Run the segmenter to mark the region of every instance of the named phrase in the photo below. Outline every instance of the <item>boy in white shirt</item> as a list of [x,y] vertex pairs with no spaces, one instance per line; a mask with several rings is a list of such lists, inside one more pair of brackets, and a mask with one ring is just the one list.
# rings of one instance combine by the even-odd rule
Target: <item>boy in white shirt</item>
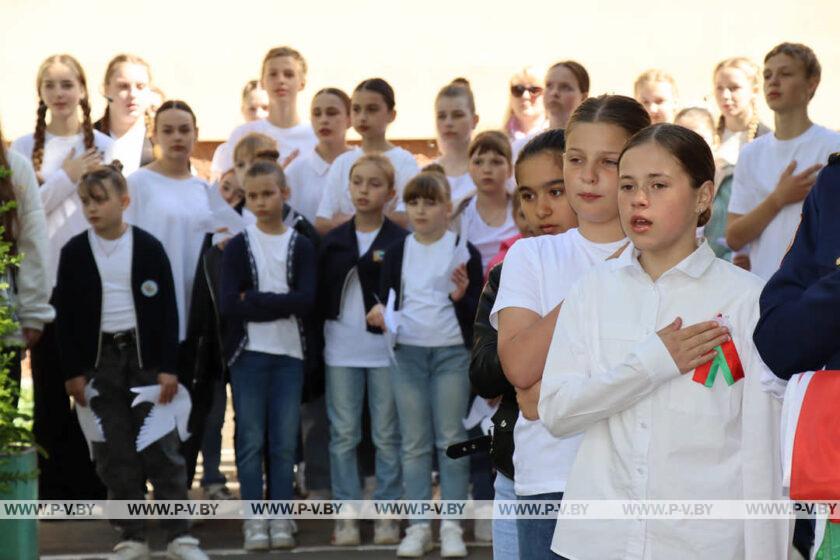
[[765,99],[775,115],[775,133],[762,136],[743,147],[735,170],[726,233],[727,244],[735,252],[748,245],[752,272],[766,280],[777,270],[799,224],[803,200],[815,182],[817,173],[831,153],[840,149],[840,134],[811,122],[808,115],[808,106],[820,82],[821,67],[813,51],[803,44],[783,43],[773,48],[765,57],[764,80]]

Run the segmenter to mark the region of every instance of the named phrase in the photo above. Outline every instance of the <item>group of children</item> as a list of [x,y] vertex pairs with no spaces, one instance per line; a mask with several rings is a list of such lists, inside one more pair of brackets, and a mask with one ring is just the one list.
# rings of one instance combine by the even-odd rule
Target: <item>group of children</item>
[[[440,158],[421,169],[414,155],[386,139],[396,115],[395,93],[381,77],[363,80],[349,96],[338,88],[322,88],[312,99],[309,124],[297,115],[297,95],[306,85],[307,61],[292,47],[272,48],[263,59],[260,78],[243,89],[242,112],[246,120],[213,155],[214,186],[196,175],[190,158],[198,136],[197,117],[185,101],[156,99],[148,65],[135,55],[119,55],[109,64],[103,84],[109,107],[101,120],[92,124],[87,81],[79,63],[67,54],[49,57],[38,70],[38,113],[35,131],[2,150],[0,197],[18,202],[5,231],[26,257],[14,284],[23,340],[31,351],[37,439],[50,454],[41,463],[41,498],[102,497],[102,482],[112,499],[141,499],[148,479],[158,499],[186,499],[201,451],[207,498],[229,497],[219,462],[228,381],[233,399],[237,472],[242,500],[292,500],[302,423],[330,433],[323,445],[303,434],[303,456],[328,456],[330,495],[339,500],[363,499],[358,452],[367,415],[375,454],[375,499],[432,499],[432,470],[439,472],[441,500],[479,498],[481,482],[466,459],[451,459],[445,449],[468,438],[464,420],[474,398],[486,398],[494,410],[495,499],[773,499],[783,497],[778,468],[779,384],[751,341],[763,282],[773,275],[794,235],[803,202],[830,152],[840,149],[840,134],[811,123],[806,109],[819,84],[820,65],[808,46],[783,42],[764,57],[764,97],[775,115],[775,133],[758,121],[759,67],[745,58],[726,59],[713,70],[718,122],[702,107],[679,108],[675,81],[661,69],[644,72],[634,85],[635,98],[616,95],[589,96],[589,75],[577,61],[558,62],[541,77],[528,68],[513,76],[504,130],[474,133],[479,121],[469,83],[460,77],[441,89],[434,102]],[[781,521],[494,520],[491,532],[497,558],[669,558],[690,554],[728,558],[787,558],[792,526]],[[181,442],[176,430],[141,448],[134,440],[154,403],[133,404],[131,388],[158,384],[160,406],[191,393],[190,440]],[[433,548],[430,522],[412,518],[403,537],[397,520],[375,521],[374,543],[398,545],[397,556],[420,557]],[[245,550],[294,547],[296,527],[289,519],[248,519],[242,526]],[[185,521],[168,521],[169,558],[206,559]],[[102,438],[92,441],[94,473],[65,392],[101,419]],[[144,524],[122,521],[117,558],[148,558]],[[461,524],[444,520],[439,531],[442,557],[467,556]],[[736,356],[731,379],[699,378],[723,346]],[[335,523],[332,543],[361,544],[359,521],[344,518]],[[362,138],[352,149],[345,137],[351,125]]]

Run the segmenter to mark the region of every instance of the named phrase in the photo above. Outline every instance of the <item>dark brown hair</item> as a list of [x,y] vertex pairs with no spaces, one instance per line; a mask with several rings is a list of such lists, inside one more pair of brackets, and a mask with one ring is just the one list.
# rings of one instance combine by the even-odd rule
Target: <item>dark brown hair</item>
[[474,96],[469,83],[465,78],[456,78],[451,82],[440,89],[436,97],[436,103],[443,97],[453,98],[456,97],[464,97],[467,101],[470,112],[474,115],[476,112]]
[[505,134],[499,131],[494,130],[490,130],[479,133],[471,142],[468,149],[468,155],[471,159],[475,155],[480,155],[489,151],[496,152],[507,160],[508,164],[512,166],[512,151],[510,142]]
[[409,203],[417,199],[422,199],[445,203],[451,201],[451,188],[442,167],[437,164],[430,164],[408,182],[403,193],[403,202]]
[[565,131],[562,129],[552,129],[539,134],[528,141],[518,154],[514,170],[515,178],[521,164],[541,153],[548,153],[552,155],[558,168],[563,169],[563,155],[565,151]]
[[284,172],[281,166],[274,161],[270,161],[266,159],[262,159],[252,164],[248,169],[245,176],[245,183],[250,178],[254,178],[267,175],[273,177],[278,187],[281,191],[287,189],[287,184]]
[[319,96],[323,94],[327,94],[335,96],[339,98],[346,109],[346,112],[349,116],[351,109],[351,100],[349,96],[342,90],[338,88],[332,87],[328,87],[320,90],[313,95],[313,100]]
[[[681,126],[665,123],[660,123],[646,128],[636,134],[628,140],[619,157],[619,164],[626,153],[633,148],[649,143],[653,143],[665,150],[675,158],[689,177],[692,187],[698,189],[707,182],[714,182],[715,172],[715,162],[711,149],[705,140],[698,134],[691,130]],[[702,226],[710,221],[712,211],[711,206],[699,214],[697,225]]]
[[580,91],[583,95],[588,95],[590,88],[590,77],[585,67],[576,61],[570,60],[558,62],[549,68],[548,72],[558,67],[565,67],[575,77]]
[[570,135],[575,126],[582,123],[602,123],[615,125],[625,130],[630,137],[651,124],[650,117],[644,107],[637,101],[631,97],[620,95],[605,95],[591,97],[582,102],[574,112],[570,118],[566,128],[566,139]]
[[109,164],[99,166],[82,175],[78,189],[80,193],[84,193],[99,201],[103,201],[109,198],[109,184],[117,196],[124,196],[128,191],[127,183],[122,173],[123,166],[119,160],[114,160]]
[[354,94],[361,91],[369,91],[377,93],[381,95],[389,111],[395,110],[395,94],[393,89],[388,82],[381,78],[372,78],[362,81],[354,90]]
[[154,127],[157,128],[158,118],[160,114],[168,110],[181,110],[190,114],[194,127],[197,127],[197,122],[196,117],[192,109],[185,101],[174,99],[168,100],[162,103],[156,112],[154,122]]

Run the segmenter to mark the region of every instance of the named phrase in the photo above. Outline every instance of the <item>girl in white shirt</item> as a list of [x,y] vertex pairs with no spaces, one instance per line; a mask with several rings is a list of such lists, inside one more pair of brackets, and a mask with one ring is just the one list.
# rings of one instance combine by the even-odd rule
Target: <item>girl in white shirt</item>
[[160,147],[161,157],[127,177],[131,201],[125,220],[153,234],[164,246],[172,268],[179,319],[179,341],[183,342],[186,336],[186,326],[192,294],[192,288],[205,234],[212,231],[209,202],[209,187],[203,180],[191,174],[190,157],[198,132],[193,111],[184,101],[170,100],[163,103],[155,115],[153,137],[155,144]]
[[310,222],[315,222],[317,210],[326,187],[327,174],[333,161],[349,149],[346,143],[346,133],[350,125],[350,116],[351,100],[345,92],[337,88],[324,88],[316,93],[312,100],[310,117],[312,126],[318,139],[318,143],[313,150],[298,157],[285,170],[286,176],[291,192],[291,197],[288,202],[290,206],[299,212]]
[[[436,170],[422,171],[405,188],[404,199],[413,233],[387,250],[382,265],[382,302],[394,297],[394,308],[401,312],[396,334],[396,345],[391,373],[401,435],[404,499],[417,500],[432,500],[431,479],[433,452],[437,453],[441,482],[441,500],[466,500],[469,480],[469,462],[448,457],[445,452],[448,447],[467,438],[462,419],[466,415],[470,390],[468,377],[469,351],[472,341],[472,326],[482,285],[482,272],[479,253],[469,244],[459,244],[459,236],[448,230],[451,198],[444,174]],[[421,519],[412,519],[397,552],[397,556],[420,557],[432,548],[430,523]],[[444,521],[441,526],[441,557],[466,557],[460,524],[454,521]],[[369,312],[370,323],[385,329],[383,307],[380,303]]]
[[[268,95],[257,80],[249,80],[242,89],[240,111],[245,122],[250,123],[268,117],[269,100]],[[230,169],[223,166],[230,164],[232,155],[230,151],[234,148],[227,140],[216,147],[211,163],[211,180],[219,178]]]
[[[48,242],[46,275],[47,289],[51,292],[55,286],[60,251],[69,239],[88,228],[76,188],[83,174],[110,159],[111,139],[93,129],[90,116],[89,94],[85,74],[79,62],[70,55],[61,54],[48,57],[39,68],[36,83],[39,99],[35,132],[17,139],[11,149],[30,159],[40,186],[38,190],[46,217]],[[40,474],[39,479],[40,495],[45,499],[97,498],[105,495],[104,487],[98,479],[84,447],[74,444],[79,441],[72,432],[80,429],[62,387],[63,383],[53,322],[45,326],[39,341],[32,347],[31,358],[35,405],[34,429],[38,443],[48,454],[39,461]]]
[[[752,343],[752,333],[758,317],[762,280],[716,257],[704,240],[698,245],[694,230],[709,219],[714,192],[714,160],[710,149],[701,136],[680,126],[660,124],[641,131],[628,142],[620,157],[620,186],[618,200],[621,223],[634,245],[616,259],[590,270],[571,290],[560,313],[547,358],[539,402],[539,418],[558,437],[585,432],[566,487],[565,499],[647,500],[782,499],[779,441],[780,402],[769,392],[779,388]],[[733,559],[787,559],[792,526],[788,520],[662,520],[628,519],[574,521],[560,518],[551,548],[558,554],[583,560],[700,558]],[[523,412],[533,418],[533,407],[525,406]]]
[[151,106],[154,96],[150,88],[151,71],[147,62],[140,57],[130,54],[120,54],[111,59],[106,69],[102,90],[108,103],[104,115],[94,123],[94,128],[114,139],[113,158],[118,160],[123,164],[122,174],[128,176],[140,167],[149,163],[154,159],[153,146],[151,140]]
[[672,75],[662,69],[651,69],[642,73],[636,80],[634,84],[634,96],[645,108],[649,112],[651,120],[654,124],[664,122],[673,123],[678,105],[678,94],[676,82]]
[[483,268],[498,253],[501,242],[518,233],[514,219],[512,199],[506,187],[512,173],[511,147],[505,136],[497,131],[485,131],[476,136],[468,148],[469,171],[477,190],[476,195],[463,204],[460,214],[460,230],[481,254]]
[[[626,96],[601,96],[588,99],[580,105],[568,123],[562,169],[565,194],[578,219],[579,227],[557,235],[548,235],[521,240],[512,247],[505,258],[498,295],[490,316],[491,323],[498,328],[498,352],[506,377],[517,388],[518,400],[536,399],[554,326],[569,289],[585,272],[621,250],[627,243],[619,222],[616,195],[618,187],[618,155],[629,137],[650,124],[649,115],[638,102]],[[529,421],[520,414],[514,428],[514,485],[517,496],[530,500],[557,500],[563,497],[570,469],[581,440],[579,434],[561,438],[552,436],[540,422]],[[521,558],[553,558],[550,545],[554,531],[553,522],[536,519],[517,519],[517,527]],[[555,220],[546,220],[546,227],[557,226]]]
[[[362,81],[354,90],[351,101],[351,123],[362,139],[361,147],[348,151],[335,159],[328,173],[324,193],[316,214],[315,228],[322,234],[350,219],[354,211],[348,188],[348,180],[351,168],[357,159],[364,154],[380,153],[389,159],[395,169],[397,200],[402,201],[402,189],[419,170],[414,156],[405,149],[395,146],[386,139],[386,129],[397,117],[394,90],[386,81],[380,78],[373,78]],[[407,224],[401,201],[395,208],[389,208],[385,215],[403,227]]]
[[438,93],[435,102],[435,117],[439,149],[441,154],[437,161],[444,169],[450,186],[453,207],[457,213],[461,202],[475,194],[475,185],[469,172],[469,156],[468,152],[473,132],[480,118],[476,113],[474,97],[468,81],[461,77],[443,87]]

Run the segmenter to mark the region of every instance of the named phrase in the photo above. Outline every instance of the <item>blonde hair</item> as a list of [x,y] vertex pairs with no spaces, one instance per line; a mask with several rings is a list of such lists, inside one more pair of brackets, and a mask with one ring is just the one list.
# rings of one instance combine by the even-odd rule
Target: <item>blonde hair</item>
[[301,53],[295,49],[287,46],[271,48],[266,54],[263,59],[261,67],[260,78],[264,74],[267,63],[274,58],[281,57],[289,57],[298,62],[301,70],[302,77],[306,77],[308,69],[307,62]]
[[[751,104],[751,116],[747,130],[747,142],[752,141],[757,135],[759,124],[759,120],[756,91],[759,86],[760,70],[759,66],[747,57],[738,56],[725,59],[716,65],[713,74],[713,80],[721,70],[730,68],[737,69],[744,73],[754,89]],[[716,131],[719,138],[723,138],[723,134],[725,131],[725,120],[722,114],[718,120]]]
[[351,177],[355,169],[359,166],[365,164],[372,164],[379,168],[385,176],[386,182],[392,191],[395,187],[395,170],[392,163],[386,156],[376,153],[363,155],[354,162],[349,171],[348,178]]
[[269,136],[259,133],[249,133],[241,138],[236,144],[233,153],[234,162],[240,159],[247,158],[252,159],[256,158],[259,154],[269,151],[278,152],[277,142]]
[[[138,56],[126,53],[122,53],[117,55],[110,60],[106,68],[103,80],[103,90],[107,90],[108,84],[116,71],[119,65],[125,63],[142,66],[145,70],[149,79],[149,86],[151,89],[152,83],[152,73],[149,65],[145,60]],[[110,134],[110,101],[109,101],[101,118],[94,123],[94,127],[101,132],[105,134]],[[144,116],[144,121],[146,129],[146,137],[151,139],[152,125],[152,116],[150,107],[147,107]]]
[[641,87],[650,83],[667,83],[671,85],[674,96],[676,99],[678,96],[678,89],[675,80],[671,74],[661,69],[649,69],[639,75],[634,83],[634,95],[638,96],[638,93]]
[[[544,76],[539,73],[538,69],[533,66],[526,66],[512,75],[509,81],[509,85],[513,85],[514,83],[519,81],[536,83],[543,86]],[[511,107],[510,98],[508,101],[503,120],[503,129],[509,134],[514,130],[514,126],[518,126],[518,122]]]
[[77,80],[84,91],[84,96],[78,101],[83,113],[82,128],[85,149],[94,149],[94,134],[90,115],[89,92],[85,74],[79,62],[69,54],[58,54],[47,58],[40,66],[37,75],[36,84],[39,100],[34,137],[34,143],[31,158],[35,172],[40,171],[43,162],[46,127],[46,120],[47,106],[40,95],[40,91],[46,71],[54,64],[62,64],[70,68],[76,75]]

